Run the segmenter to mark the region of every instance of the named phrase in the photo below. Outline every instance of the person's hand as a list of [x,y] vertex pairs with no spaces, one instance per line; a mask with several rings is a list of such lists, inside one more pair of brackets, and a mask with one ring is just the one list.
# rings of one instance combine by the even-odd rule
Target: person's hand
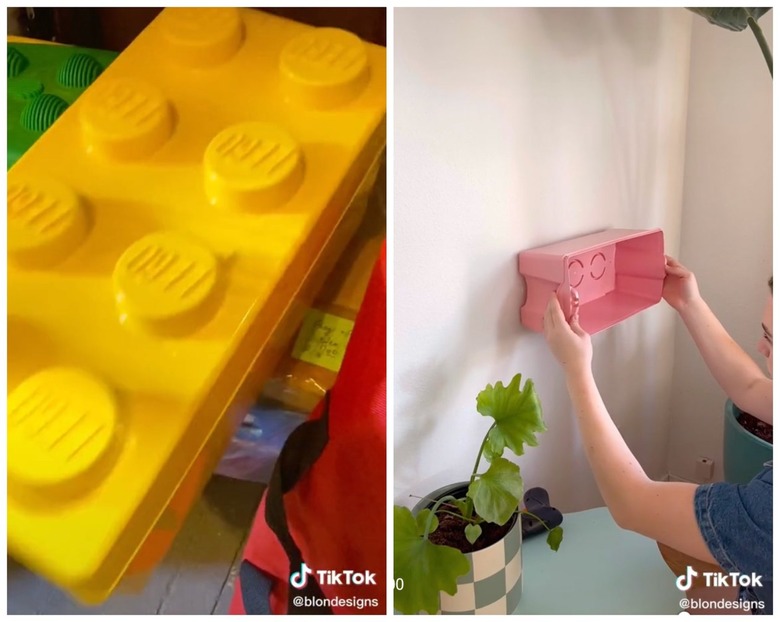
[[694,274],[674,259],[666,255],[666,276],[664,282],[662,294],[667,303],[679,312],[691,303],[700,297],[698,286]]
[[573,316],[570,325],[566,320],[557,295],[553,294],[550,299],[544,316],[543,327],[544,335],[552,352],[567,373],[577,373],[589,369],[592,361],[592,346],[590,336],[579,326],[578,310]]

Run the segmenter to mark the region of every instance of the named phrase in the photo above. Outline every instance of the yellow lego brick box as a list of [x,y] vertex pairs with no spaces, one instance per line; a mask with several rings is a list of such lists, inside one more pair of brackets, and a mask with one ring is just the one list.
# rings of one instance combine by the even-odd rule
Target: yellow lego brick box
[[314,297],[361,219],[385,144],[386,52],[345,31],[307,26],[251,9],[165,9],[8,172],[8,553],[86,603],[104,601],[126,574],[151,568],[164,553],[241,420],[294,335]]

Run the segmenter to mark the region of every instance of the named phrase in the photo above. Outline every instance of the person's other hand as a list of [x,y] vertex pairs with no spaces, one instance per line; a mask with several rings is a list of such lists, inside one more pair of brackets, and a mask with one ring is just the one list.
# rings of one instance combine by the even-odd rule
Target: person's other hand
[[679,312],[684,309],[687,305],[696,300],[700,295],[696,279],[693,273],[678,262],[673,257],[666,256],[666,276],[664,282],[662,294],[667,303]]
[[573,316],[570,325],[566,320],[557,295],[553,294],[550,299],[544,316],[543,329],[544,335],[552,352],[567,373],[576,373],[589,369],[592,361],[592,347],[590,335],[582,329],[579,323],[578,310]]

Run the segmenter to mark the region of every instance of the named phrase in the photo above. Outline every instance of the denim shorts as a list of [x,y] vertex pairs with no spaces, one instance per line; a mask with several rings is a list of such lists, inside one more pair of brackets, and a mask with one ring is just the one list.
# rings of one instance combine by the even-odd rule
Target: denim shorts
[[740,601],[764,602],[763,609],[755,605],[752,609],[753,614],[772,614],[772,578],[773,574],[772,521],[773,471],[771,460],[760,473],[747,484],[734,484],[722,482],[702,485],[697,488],[694,499],[695,513],[700,530],[712,554],[725,572],[746,575],[759,575],[761,586],[740,587]]

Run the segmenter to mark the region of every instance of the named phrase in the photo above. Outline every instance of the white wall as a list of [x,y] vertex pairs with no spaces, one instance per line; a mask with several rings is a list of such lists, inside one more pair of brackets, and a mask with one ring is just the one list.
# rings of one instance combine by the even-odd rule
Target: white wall
[[[488,422],[475,412],[475,396],[487,383],[511,378],[517,371],[535,379],[549,429],[519,462],[526,486],[543,485],[561,510],[571,511],[602,504],[580,445],[563,378],[542,337],[524,330],[518,322],[524,287],[515,267],[517,251],[606,228],[663,228],[670,252],[678,252],[682,198],[691,14],[682,9],[565,9],[437,10],[395,10],[394,380],[395,384],[395,493],[397,502],[412,504],[409,493],[422,495],[443,484],[468,478]],[[666,475],[675,317],[663,303],[594,338],[596,376],[606,402],[634,452],[652,477]]]
[[[738,343],[760,362],[756,347],[761,335],[760,318],[769,291],[766,283],[772,271],[772,81],[757,42],[749,29],[738,34],[716,27],[697,17],[693,22],[682,236],[680,260],[694,271],[705,299]],[[679,321],[675,352],[675,373],[672,395],[672,419],[669,464],[671,474],[695,481],[694,462],[697,456],[708,456],[716,461],[716,480],[722,476],[723,407],[726,396],[711,377],[681,322]],[[773,10],[759,21],[771,45]]]

